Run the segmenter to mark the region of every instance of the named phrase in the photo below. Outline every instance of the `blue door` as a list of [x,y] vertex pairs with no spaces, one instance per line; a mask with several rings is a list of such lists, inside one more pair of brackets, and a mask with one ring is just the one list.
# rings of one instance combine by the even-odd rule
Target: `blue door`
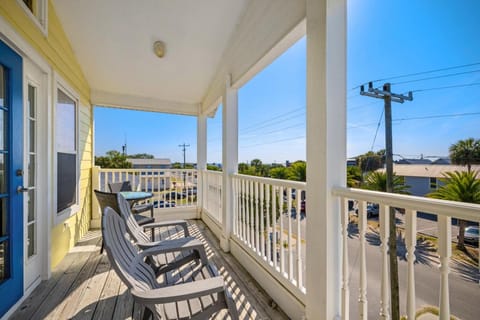
[[23,296],[23,199],[22,192],[17,192],[17,188],[22,185],[23,165],[23,127],[22,58],[0,40],[0,298],[0,317]]

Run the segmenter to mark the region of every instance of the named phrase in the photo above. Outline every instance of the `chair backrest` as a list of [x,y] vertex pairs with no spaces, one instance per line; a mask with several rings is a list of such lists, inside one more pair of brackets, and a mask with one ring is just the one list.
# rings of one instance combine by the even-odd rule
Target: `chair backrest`
[[115,183],[109,183],[108,185],[111,193],[117,193],[125,191],[132,191],[132,189],[130,181],[125,181],[121,182]]
[[125,222],[112,208],[107,207],[102,217],[102,234],[106,252],[110,263],[120,278],[129,288],[133,288],[137,290],[146,291],[158,287],[155,275],[151,267],[143,261],[144,259],[139,255],[138,250],[132,243],[129,238],[126,228]]
[[118,211],[121,216],[125,221],[127,230],[135,242],[143,244],[147,243],[151,241],[148,235],[143,231],[144,229],[139,226],[137,222],[133,216],[129,202],[119,193],[116,196],[116,202],[118,205],[119,211]]
[[112,193],[100,191],[98,190],[94,190],[94,192],[96,196],[100,206],[102,214],[103,214],[106,207],[110,207],[120,215],[120,211],[117,200],[117,195],[116,193]]

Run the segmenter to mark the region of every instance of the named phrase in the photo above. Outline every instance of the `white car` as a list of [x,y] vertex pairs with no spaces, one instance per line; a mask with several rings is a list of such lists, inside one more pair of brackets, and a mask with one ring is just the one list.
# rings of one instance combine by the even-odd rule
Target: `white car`
[[[465,227],[464,241],[468,243],[471,243],[478,244],[479,240],[479,227],[477,226],[470,226],[466,228]],[[458,235],[457,238],[458,240]]]

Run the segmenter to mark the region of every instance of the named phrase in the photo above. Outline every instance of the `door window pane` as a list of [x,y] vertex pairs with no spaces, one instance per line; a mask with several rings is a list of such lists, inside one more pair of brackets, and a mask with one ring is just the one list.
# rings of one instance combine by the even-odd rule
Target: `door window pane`
[[8,249],[8,241],[5,241],[0,243],[0,283],[4,280],[9,278],[9,272],[8,267],[9,263],[8,258],[9,258]]
[[0,65],[0,107],[4,107],[5,105],[5,80],[4,69],[2,65]]
[[8,140],[8,134],[7,136],[8,130],[8,111],[6,111],[2,109],[0,109],[0,150],[5,150],[6,145],[5,144]]
[[28,168],[28,187],[34,187],[35,185],[35,169],[36,165],[35,160],[35,155],[30,155],[29,159]]
[[6,193],[7,191],[7,184],[8,178],[6,170],[7,166],[6,160],[7,158],[7,154],[0,153],[0,194]]
[[28,87],[28,100],[30,117],[33,118],[35,118],[36,97],[36,88],[30,85]]
[[29,258],[34,255],[36,254],[36,245],[35,241],[36,225],[35,223],[28,225],[28,229],[27,248],[27,253]]
[[7,204],[8,200],[5,198],[0,198],[0,237],[7,236],[8,234],[8,217]]
[[31,222],[35,220],[35,205],[34,207],[35,201],[35,190],[29,190],[28,193],[28,222]]
[[29,128],[29,135],[30,141],[29,151],[31,152],[35,152],[35,121],[30,120],[29,123],[30,123]]
[[76,108],[75,103],[73,100],[60,90],[58,90],[58,99],[56,109],[56,145],[58,151],[76,151]]

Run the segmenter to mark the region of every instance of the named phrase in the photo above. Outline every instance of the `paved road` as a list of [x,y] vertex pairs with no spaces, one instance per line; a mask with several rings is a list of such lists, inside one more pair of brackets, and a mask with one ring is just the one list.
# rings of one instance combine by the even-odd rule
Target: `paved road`
[[[480,290],[478,269],[469,270],[461,276],[457,273],[451,273],[449,278],[450,282],[450,291],[451,313],[465,320],[472,319],[479,319],[480,311]],[[438,268],[438,262],[427,246],[420,244],[417,247],[417,258],[418,262],[415,266],[416,290],[416,298],[417,308],[423,305],[439,305],[440,275]],[[367,293],[369,313],[369,319],[377,319],[379,314],[380,306],[381,256],[380,250],[375,237],[369,237],[369,243],[366,247],[367,263],[367,278],[368,284]],[[350,282],[350,314],[352,319],[358,319],[358,306],[357,302],[359,283],[360,243],[355,234],[348,242],[349,246]],[[399,266],[400,298],[401,302],[401,313],[406,314],[406,304],[407,264],[404,259],[400,259]],[[468,268],[465,266],[460,266],[452,263],[451,268],[455,269]]]

